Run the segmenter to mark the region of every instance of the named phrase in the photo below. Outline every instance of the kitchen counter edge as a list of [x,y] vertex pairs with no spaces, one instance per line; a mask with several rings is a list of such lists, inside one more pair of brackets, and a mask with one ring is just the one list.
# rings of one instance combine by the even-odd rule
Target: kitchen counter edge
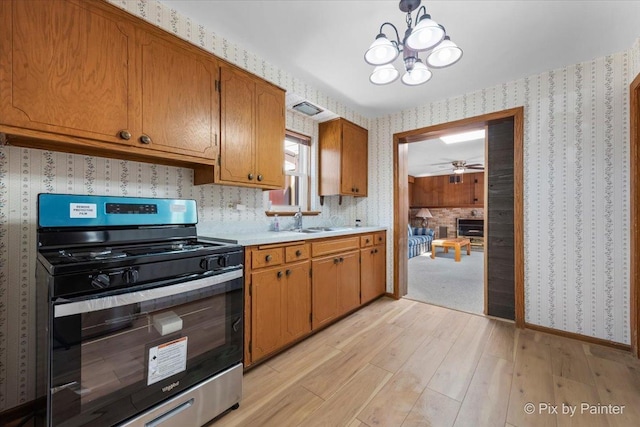
[[386,231],[388,228],[384,226],[361,226],[347,230],[325,231],[313,233],[304,233],[292,231],[279,231],[281,232],[268,231],[255,233],[236,233],[224,234],[206,233],[198,236],[199,239],[206,240],[220,241],[238,244],[244,246],[250,246],[305,241],[331,237],[337,237],[358,234],[364,234],[369,232]]

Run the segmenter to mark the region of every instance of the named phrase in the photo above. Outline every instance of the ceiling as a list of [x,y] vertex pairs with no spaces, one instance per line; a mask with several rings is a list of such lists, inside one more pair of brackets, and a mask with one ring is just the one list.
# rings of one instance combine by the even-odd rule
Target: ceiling
[[[278,67],[305,81],[354,110],[371,118],[478,90],[505,82],[629,49],[640,34],[640,1],[505,1],[423,1],[433,19],[444,26],[451,38],[465,51],[461,61],[449,68],[434,71],[432,79],[422,86],[406,87],[399,80],[387,86],[373,86],[368,79],[373,67],[364,62],[364,53],[376,36],[381,24],[386,21],[393,22],[401,34],[406,30],[405,16],[398,8],[398,1],[265,0],[261,1],[235,0],[159,0],[164,4],[233,42],[264,58]],[[394,64],[398,69],[402,65],[399,58]]]
[[[408,144],[408,174],[415,177],[439,175],[449,175],[453,173],[453,167],[452,162],[458,160],[464,161],[468,164],[480,164],[484,165],[485,138],[451,144],[446,144],[438,138]],[[467,170],[464,172],[481,172],[478,170]]]

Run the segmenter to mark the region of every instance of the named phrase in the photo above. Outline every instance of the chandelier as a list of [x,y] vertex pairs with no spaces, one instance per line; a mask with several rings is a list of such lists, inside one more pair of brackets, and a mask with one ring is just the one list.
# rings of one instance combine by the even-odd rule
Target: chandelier
[[[369,78],[372,84],[381,85],[392,83],[399,77],[400,73],[391,63],[402,53],[405,70],[401,80],[406,85],[413,86],[425,83],[432,77],[432,73],[427,66],[434,68],[443,68],[455,64],[462,56],[462,51],[446,34],[445,28],[431,19],[430,15],[426,13],[426,7],[421,5],[416,14],[416,25],[412,28],[413,21],[410,14],[420,6],[421,0],[400,0],[399,9],[406,14],[407,29],[401,42],[397,28],[391,22],[386,22],[381,25],[379,33],[365,54],[365,60],[368,64],[376,66]],[[389,40],[382,30],[385,25],[392,27],[395,32],[396,40]],[[417,54],[427,51],[426,64],[421,61]]]

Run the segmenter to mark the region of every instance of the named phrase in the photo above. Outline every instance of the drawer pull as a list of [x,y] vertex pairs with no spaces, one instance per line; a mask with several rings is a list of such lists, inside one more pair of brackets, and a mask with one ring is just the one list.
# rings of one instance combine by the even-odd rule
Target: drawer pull
[[290,276],[291,274],[291,270],[287,269],[286,272],[286,276]]
[[366,242],[367,243],[371,242],[370,241],[367,237]]
[[282,271],[278,271],[277,273],[277,277],[280,278],[281,278],[283,274]]
[[270,262],[272,260],[272,256],[270,255],[266,255],[265,260],[266,262]]
[[382,241],[382,237],[378,237],[378,241],[381,242]]
[[121,130],[118,135],[121,139],[125,140],[129,140],[131,137],[131,133],[127,130]]
[[295,254],[298,258],[299,257],[302,255],[302,251],[300,250],[296,250]]

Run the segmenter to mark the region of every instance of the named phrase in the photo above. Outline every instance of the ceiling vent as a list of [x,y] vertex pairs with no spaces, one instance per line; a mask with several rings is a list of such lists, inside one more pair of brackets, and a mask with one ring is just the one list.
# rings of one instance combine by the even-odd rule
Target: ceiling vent
[[297,104],[292,107],[292,109],[299,112],[309,116],[313,116],[324,111],[320,108],[306,101]]

